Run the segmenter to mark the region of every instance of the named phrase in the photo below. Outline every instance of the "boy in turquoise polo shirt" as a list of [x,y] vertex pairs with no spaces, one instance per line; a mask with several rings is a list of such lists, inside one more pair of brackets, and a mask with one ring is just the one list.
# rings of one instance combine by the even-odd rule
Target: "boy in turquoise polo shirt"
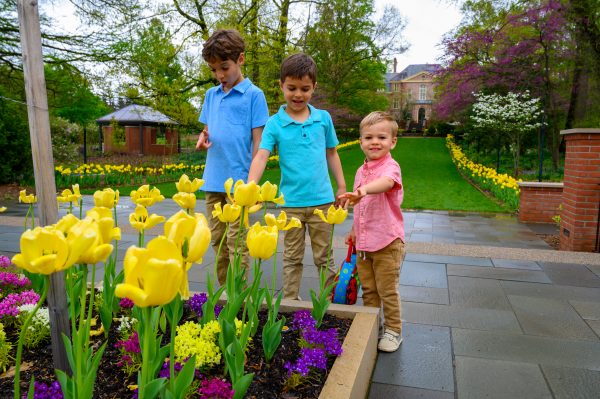
[[284,244],[284,262],[283,271],[284,299],[299,299],[300,284],[303,270],[303,259],[305,247],[305,234],[307,227],[310,236],[314,262],[318,268],[327,267],[327,284],[332,284],[336,271],[332,258],[327,266],[327,256],[332,225],[323,222],[313,211],[317,208],[325,212],[335,199],[329,176],[328,169],[332,172],[337,184],[337,196],[345,192],[346,186],[340,160],[336,150],[338,142],[331,117],[327,111],[316,109],[309,102],[316,86],[316,65],[311,57],[302,53],[289,56],[282,62],[280,74],[280,84],[286,103],[268,120],[263,133],[259,149],[251,164],[248,181],[259,182],[269,157],[277,145],[281,172],[280,192],[284,194],[285,202],[284,206],[288,217],[296,217],[302,222],[302,228],[285,231]]
[[[205,183],[202,188],[206,193],[206,206],[208,221],[212,236],[212,245],[216,255],[226,226],[216,218],[211,217],[215,205],[220,203],[222,208],[227,202],[224,183],[230,177],[236,181],[247,177],[252,158],[257,152],[263,128],[268,119],[268,110],[264,93],[242,74],[241,67],[245,60],[244,52],[245,46],[244,41],[237,30],[217,30],[204,44],[202,55],[220,84],[207,91],[199,119],[205,126],[199,138],[195,148],[208,151],[203,176]],[[222,247],[217,266],[218,282],[224,285],[229,262],[233,259],[235,244],[239,223],[230,225],[226,247]],[[246,269],[248,265],[245,240],[240,240],[244,248],[243,265]]]

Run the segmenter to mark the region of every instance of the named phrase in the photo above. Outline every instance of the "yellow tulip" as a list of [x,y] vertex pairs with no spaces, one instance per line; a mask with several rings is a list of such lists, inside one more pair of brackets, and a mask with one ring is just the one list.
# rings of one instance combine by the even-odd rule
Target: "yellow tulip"
[[260,201],[265,202],[272,202],[281,205],[285,203],[283,194],[276,198],[278,186],[266,181],[260,188]]
[[115,293],[117,297],[131,299],[137,307],[143,307],[164,305],[172,301],[180,289],[184,273],[180,251],[174,243],[163,236],[158,236],[149,242],[146,249],[132,246],[127,250],[124,260],[124,282],[116,286]]
[[166,220],[164,227],[165,236],[176,244],[185,262],[192,263],[196,262],[200,263],[202,257],[208,248],[211,238],[211,234],[205,217],[201,212],[192,216],[181,210]]
[[2,213],[6,211],[7,209],[7,207],[3,207],[5,206],[1,207],[0,208],[0,213]]
[[89,232],[72,232],[70,241],[66,238],[63,232],[51,226],[46,227],[37,227],[32,230],[30,229],[23,233],[20,240],[20,247],[21,253],[17,254],[12,258],[12,262],[19,267],[33,273],[48,274],[67,269],[75,263],[86,249],[92,244],[95,239],[94,234]]
[[280,214],[276,219],[274,215],[269,213],[265,215],[265,221],[268,226],[275,226],[280,231],[286,231],[292,228],[297,228],[301,227],[301,223],[299,219],[295,217],[291,217],[289,224],[287,224],[287,216],[284,210]]
[[217,217],[221,222],[226,223],[231,223],[235,221],[239,218],[241,212],[241,208],[239,205],[231,204],[225,204],[222,209],[220,203],[215,203],[212,213],[212,218]]
[[182,208],[184,209],[188,209],[192,211],[195,209],[196,201],[196,197],[195,193],[187,192],[179,192],[172,197],[175,202]]
[[137,204],[142,206],[149,207],[160,201],[164,200],[164,196],[160,194],[160,190],[154,186],[151,190],[149,185],[143,185],[137,190],[131,191],[130,196],[132,201]]
[[187,175],[183,174],[180,178],[178,182],[176,183],[176,187],[179,192],[190,193],[194,193],[199,190],[200,187],[204,184],[204,180],[196,178],[194,178],[192,182]]
[[225,184],[226,189],[229,197],[231,201],[240,206],[250,206],[254,205],[258,202],[260,194],[260,187],[253,181],[245,184],[242,180],[238,180],[235,184],[233,191],[234,191],[234,195],[232,200],[230,193],[232,180],[231,177]]
[[250,256],[255,257],[253,258],[267,259],[273,256],[276,250],[278,237],[278,231],[276,226],[262,226],[257,222],[249,229],[246,241]]
[[160,216],[156,214],[148,215],[148,211],[147,208],[141,205],[137,205],[135,211],[129,215],[129,221],[132,227],[138,231],[143,231],[151,228],[162,222],[164,222],[165,218],[164,216]]
[[80,221],[77,217],[72,214],[68,214],[63,217],[54,225],[55,229],[61,231],[64,235],[66,237],[71,227]]
[[19,194],[19,202],[21,203],[32,204],[37,202],[37,199],[35,195],[33,194],[26,195],[26,190],[21,190]]
[[341,207],[336,208],[332,204],[327,211],[327,217],[325,217],[322,210],[318,209],[314,209],[314,214],[317,214],[325,222],[329,224],[340,224],[344,222],[349,212]]
[[64,203],[69,202],[74,202],[78,204],[82,196],[81,196],[78,183],[72,186],[73,191],[69,190],[71,189],[66,189],[62,191],[61,195],[57,197],[57,201],[60,202]]
[[109,243],[113,240],[121,240],[121,229],[118,227],[114,227],[114,220],[112,217],[112,212],[108,208],[102,207],[94,207],[87,211],[86,218],[90,218],[98,222],[101,234],[102,243]]
[[111,209],[118,203],[119,199],[119,190],[114,190],[110,188],[104,188],[106,189],[96,191],[93,196],[95,207],[103,207]]
[[112,252],[113,248],[113,244],[103,243],[102,240],[102,235],[100,231],[100,227],[98,222],[90,218],[84,218],[70,228],[66,238],[68,242],[74,242],[80,236],[92,236],[93,240],[89,244],[83,253],[77,258],[77,263],[95,264],[102,261],[105,261]]

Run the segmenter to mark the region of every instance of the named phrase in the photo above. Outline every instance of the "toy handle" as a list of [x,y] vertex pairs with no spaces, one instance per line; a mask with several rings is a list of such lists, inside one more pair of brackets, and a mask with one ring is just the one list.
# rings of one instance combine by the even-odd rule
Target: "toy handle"
[[352,254],[356,253],[356,250],[353,242],[350,239],[350,243],[348,246],[348,251],[347,256],[345,261],[350,263]]

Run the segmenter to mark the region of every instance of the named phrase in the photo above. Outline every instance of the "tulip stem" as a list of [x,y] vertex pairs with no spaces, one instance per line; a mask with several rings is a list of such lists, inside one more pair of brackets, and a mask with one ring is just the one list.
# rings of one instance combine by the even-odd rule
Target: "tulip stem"
[[141,321],[144,331],[142,355],[141,380],[138,389],[138,397],[141,399],[145,399],[144,393],[147,384],[150,365],[150,349],[151,341],[154,337],[154,327],[153,308],[149,306],[141,309],[142,311],[143,317]]
[[20,369],[21,363],[23,342],[25,334],[32,319],[35,315],[40,307],[45,301],[49,287],[49,276],[45,274],[44,279],[44,284],[42,294],[36,305],[33,310],[29,313],[22,326],[20,331],[17,349],[15,368],[14,385],[14,399],[20,399]]
[[[333,240],[334,234],[335,225],[333,224],[330,226],[332,227],[330,235],[330,239],[328,253],[327,262],[325,266],[325,271],[327,272],[329,271],[329,267],[332,251]],[[325,279],[321,277],[321,292],[323,292],[325,288]]]
[[273,262],[272,281],[272,297],[274,297],[276,280],[276,266],[277,254],[278,240],[276,243],[274,256],[273,258]]
[[[224,233],[220,241],[216,257],[214,267],[214,275],[218,282],[218,267],[220,256],[221,251],[223,243],[226,238],[228,234],[229,228],[229,223],[226,223],[226,225]],[[228,259],[229,257],[229,250],[228,252]]]

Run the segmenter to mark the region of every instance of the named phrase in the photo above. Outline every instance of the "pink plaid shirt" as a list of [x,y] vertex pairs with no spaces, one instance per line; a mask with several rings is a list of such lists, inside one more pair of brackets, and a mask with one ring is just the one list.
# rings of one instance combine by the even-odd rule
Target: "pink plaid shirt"
[[354,207],[354,230],[356,237],[356,249],[362,251],[373,252],[383,248],[399,237],[404,243],[404,226],[403,217],[400,206],[403,200],[403,190],[400,166],[389,153],[385,157],[372,161],[366,161],[357,171],[355,178],[353,190],[383,176],[391,178],[395,183],[392,189],[383,193],[365,195]]

